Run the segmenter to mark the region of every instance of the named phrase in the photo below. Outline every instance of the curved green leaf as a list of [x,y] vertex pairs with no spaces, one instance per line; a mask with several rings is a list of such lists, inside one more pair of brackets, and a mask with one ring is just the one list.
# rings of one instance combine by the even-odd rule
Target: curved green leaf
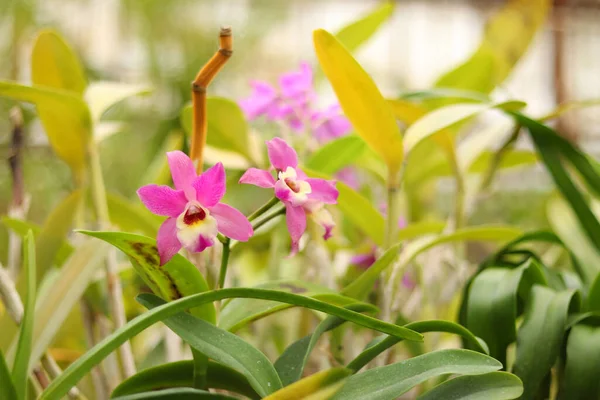
[[[185,360],[164,364],[143,370],[123,381],[115,388],[111,394],[111,398],[145,392],[168,388],[187,387],[193,387],[194,364],[193,360]],[[207,388],[224,389],[238,393],[253,399],[260,398],[248,382],[245,376],[235,370],[220,364],[209,360],[207,372]]]
[[383,271],[392,264],[399,254],[400,244],[397,244],[389,249],[369,268],[365,271],[356,279],[342,290],[341,294],[358,299],[364,299],[370,292],[373,288],[377,279],[379,279],[382,271]]
[[385,160],[391,177],[395,179],[403,160],[402,137],[391,109],[373,81],[342,44],[332,35],[324,30],[316,30],[313,34],[315,49],[319,62],[334,90],[345,114],[364,141]]
[[[523,322],[517,335],[517,353],[512,372],[522,379],[524,387],[524,391],[521,400],[535,399],[545,378],[555,363],[563,344],[567,322],[567,317],[570,311],[578,311],[580,299],[577,291],[565,291],[557,293],[550,289],[539,285],[533,285],[530,298],[526,305]],[[541,347],[540,343],[545,343]]]
[[3,353],[0,350],[0,398],[8,400],[17,400],[17,393],[7,364]]
[[155,237],[162,222],[163,218],[150,213],[146,208],[139,207],[128,199],[112,193],[107,193],[107,204],[109,213],[109,217],[112,223],[118,226],[123,230],[128,231],[139,231],[148,236]]
[[277,301],[315,310],[339,317],[371,329],[409,340],[422,341],[422,335],[407,328],[391,324],[342,308],[320,301],[299,295],[270,290],[241,288],[229,288],[202,293],[181,298],[155,308],[133,319],[121,328],[116,330],[70,365],[67,369],[50,384],[42,394],[41,400],[53,399],[65,395],[72,385],[74,385],[97,364],[128,339],[155,323],[192,308],[219,300],[238,297]]
[[24,271],[27,283],[26,287],[23,318],[20,324],[20,331],[12,374],[12,378],[15,385],[18,399],[26,399],[29,370],[32,342],[32,334],[34,326],[35,307],[36,297],[36,269],[35,244],[31,230],[25,237],[24,244]]
[[526,51],[534,36],[543,23],[550,7],[550,0],[510,0],[504,7],[488,21],[482,41],[479,47],[471,57],[461,65],[439,78],[435,85],[437,87],[453,88],[471,90],[488,93],[508,77],[514,66]]
[[318,149],[307,161],[306,166],[311,169],[326,174],[333,174],[353,162],[364,153],[366,146],[365,142],[359,137],[354,135],[349,135],[331,141]]
[[189,388],[173,388],[171,389],[167,389],[149,392],[117,397],[113,400],[144,400],[148,399],[169,400],[199,400],[203,399],[216,400],[236,400],[236,398],[226,395],[208,392],[207,391]]
[[362,16],[354,22],[344,27],[334,35],[338,41],[350,52],[354,51],[367,40],[377,31],[381,24],[385,22],[393,13],[393,3],[389,2],[386,2],[368,14],[364,16]]
[[418,101],[422,104],[432,100],[457,100],[461,102],[465,102],[469,101],[474,102],[489,102],[491,101],[490,97],[477,91],[464,90],[439,87],[423,90],[404,92],[398,97],[403,100],[408,100],[412,102]]
[[[208,291],[208,286],[204,278],[197,268],[181,255],[177,254],[167,263],[161,266],[155,239],[135,234],[120,232],[106,232],[78,231],[87,235],[101,239],[123,251],[128,257],[137,272],[154,293],[166,300],[175,300],[187,296]],[[213,304],[206,304],[199,308],[191,310],[192,314],[213,323],[217,320]]]
[[445,382],[439,385],[417,398],[417,400],[435,400],[440,399],[463,400],[509,400],[518,398],[523,393],[523,385],[520,379],[512,374],[504,372],[492,372],[487,374],[472,376],[461,376]]
[[587,308],[591,311],[600,311],[600,274],[599,272],[590,287],[588,295]]
[[554,119],[571,110],[584,108],[598,106],[600,105],[600,99],[589,99],[591,100],[576,101],[572,101],[560,104],[554,110],[547,114],[537,119],[538,121],[543,122]]
[[[276,370],[265,355],[239,337],[219,328],[208,322],[186,313],[180,313],[163,320],[165,324],[193,348],[217,362],[230,367],[242,373],[257,393],[263,397],[280,389],[282,385]],[[141,294],[136,300],[150,310],[167,303],[152,294]]]
[[564,368],[564,375],[560,387],[558,398],[560,400],[580,400],[595,399],[600,396],[600,362],[600,328],[596,326],[580,325],[576,325],[571,330],[567,341],[566,354],[566,364]]
[[144,94],[148,94],[152,89],[143,85],[128,84],[119,82],[111,82],[104,81],[100,82],[94,82],[90,84],[85,93],[85,98],[89,107],[93,122],[99,122],[104,112],[117,103],[131,97]]
[[[460,325],[449,321],[436,320],[430,321],[419,321],[407,324],[404,326],[420,333],[437,332],[453,333],[459,335],[469,342],[472,348],[482,353],[489,354],[489,351],[485,342],[475,336],[472,332]],[[380,354],[401,341],[400,339],[389,336],[381,336],[373,341],[354,359],[347,365],[347,368],[358,371]]]
[[327,400],[342,387],[346,378],[353,372],[344,368],[334,368],[319,372],[289,385],[265,398],[265,400],[294,400],[298,399],[315,400]]
[[368,370],[350,377],[340,391],[335,394],[332,399],[355,400],[363,399],[376,400],[390,400],[395,399],[415,386],[433,377],[450,374],[461,374],[472,375],[483,374],[495,371],[503,367],[500,363],[489,356],[468,350],[451,349],[432,352],[393,364]]

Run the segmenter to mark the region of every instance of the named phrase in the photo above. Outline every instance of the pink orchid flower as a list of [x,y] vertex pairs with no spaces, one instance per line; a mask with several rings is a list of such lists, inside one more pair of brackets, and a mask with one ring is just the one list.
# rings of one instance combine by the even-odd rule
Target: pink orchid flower
[[214,244],[219,232],[226,236],[239,241],[247,241],[253,234],[253,229],[247,218],[239,210],[220,202],[226,190],[225,170],[222,163],[218,163],[200,175],[196,174],[193,163],[189,157],[179,150],[166,153],[175,188],[152,184],[141,187],[137,193],[142,202],[152,213],[168,217],[158,230],[157,244],[161,265],[165,264],[183,247],[191,252],[201,252]]
[[346,135],[351,131],[352,127],[347,118],[343,115],[339,104],[335,104],[322,111],[317,111],[311,114],[311,118],[313,126],[314,137],[321,143],[326,143],[332,140]]
[[298,251],[300,239],[306,228],[307,216],[310,216],[325,229],[324,239],[330,238],[334,223],[332,217],[324,207],[324,204],[335,204],[339,193],[335,187],[335,182],[316,178],[308,178],[304,172],[298,168],[298,159],[296,151],[280,138],[275,138],[266,142],[270,162],[277,175],[276,180],[270,171],[253,168],[248,169],[240,179],[240,183],[250,184],[265,188],[274,188],[275,196],[286,205],[286,220],[292,241],[292,255]]

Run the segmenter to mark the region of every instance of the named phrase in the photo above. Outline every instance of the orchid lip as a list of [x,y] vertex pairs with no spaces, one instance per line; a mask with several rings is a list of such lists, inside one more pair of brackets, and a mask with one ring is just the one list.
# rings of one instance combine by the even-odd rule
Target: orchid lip
[[186,211],[183,217],[183,222],[187,225],[192,225],[201,222],[206,218],[207,214],[205,210],[201,207],[194,204],[192,204]]

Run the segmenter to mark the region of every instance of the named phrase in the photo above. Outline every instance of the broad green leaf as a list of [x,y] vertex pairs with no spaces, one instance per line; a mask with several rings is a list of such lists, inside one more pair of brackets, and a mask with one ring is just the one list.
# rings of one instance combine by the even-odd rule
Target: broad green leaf
[[[281,381],[274,367],[265,355],[239,337],[215,326],[209,322],[186,313],[180,313],[163,320],[165,324],[193,348],[215,361],[238,371],[244,375],[257,393],[263,397],[276,391],[282,387]],[[167,303],[154,295],[143,294],[137,297],[140,303],[150,310]]]
[[[189,296],[170,302],[155,308],[131,320],[124,326],[116,330],[75,361],[56,378],[51,383],[41,395],[40,400],[59,398],[67,393],[69,389],[81,379],[95,366],[131,337],[134,336],[155,323],[192,308],[228,298],[252,298],[276,301],[311,309],[340,317],[359,325],[408,340],[422,341],[422,335],[409,329],[381,321],[355,312],[304,296],[272,290],[240,288],[231,288],[212,291]],[[153,296],[149,293],[144,296]]]
[[213,400],[236,400],[237,398],[222,394],[208,392],[203,390],[188,388],[170,388],[172,389],[167,389],[149,392],[117,397],[113,400],[147,400],[151,399],[164,400],[200,400],[204,399]]
[[445,382],[439,385],[417,398],[417,400],[436,400],[441,399],[464,400],[509,400],[518,398],[523,393],[523,385],[520,379],[512,374],[504,372],[492,372],[487,374],[472,376],[461,376]]
[[341,294],[358,299],[364,299],[373,289],[376,282],[380,277],[382,272],[396,260],[399,253],[400,244],[397,244],[389,249],[380,257],[377,260],[372,266],[365,271],[356,279],[342,290]]
[[370,13],[361,17],[354,22],[344,27],[334,35],[338,41],[350,52],[354,51],[372,36],[385,21],[392,15],[394,8],[392,2],[386,2]]
[[37,268],[37,280],[38,284],[52,265],[59,251],[64,245],[68,234],[71,230],[76,208],[81,207],[82,198],[82,194],[80,190],[76,190],[60,202],[52,211],[44,223],[37,238],[36,250]]
[[[568,315],[570,311],[578,311],[580,299],[578,293],[573,291],[565,291],[557,293],[550,289],[539,285],[534,285],[531,291],[531,296],[526,305],[523,322],[519,329],[517,336],[517,350],[512,372],[522,379],[524,387],[524,391],[521,400],[535,399],[546,376],[554,365],[562,347]],[[541,347],[540,343],[545,343]]]
[[16,352],[12,373],[12,377],[16,390],[18,398],[24,400],[27,396],[27,389],[29,370],[32,342],[32,333],[34,326],[34,321],[36,298],[36,267],[35,244],[32,231],[25,236],[24,247],[24,272],[26,276],[26,289],[25,298],[23,302],[24,312],[22,320],[20,324],[20,330]]
[[[197,268],[181,255],[177,254],[167,263],[161,266],[155,239],[135,234],[120,232],[105,232],[79,231],[85,234],[105,241],[116,247],[126,254],[136,271],[152,291],[164,299],[170,301],[194,294],[208,291],[208,286],[204,278]],[[198,309],[191,310],[192,314],[208,321],[214,323],[216,318],[214,306],[211,304],[207,304]]]
[[501,369],[503,364],[486,355],[468,350],[451,349],[435,351],[386,366],[370,369],[364,372],[356,374],[347,379],[346,383],[340,391],[336,393],[332,399],[355,400],[390,400],[395,399],[415,386],[431,378],[449,374],[477,375],[492,372]]
[[479,47],[471,57],[466,62],[439,78],[435,85],[436,87],[453,88],[477,91],[485,93],[490,92],[507,78],[515,65],[525,52],[538,30],[544,22],[550,6],[550,0],[510,0],[498,13],[491,17],[486,26],[484,37]]
[[149,236],[155,237],[162,222],[163,218],[155,215],[127,199],[116,194],[111,193],[107,193],[107,204],[109,213],[109,217],[112,223],[117,226],[126,231],[138,231]]
[[[429,321],[420,321],[409,323],[404,326],[420,333],[437,332],[453,333],[462,337],[471,345],[471,347],[481,353],[488,354],[489,351],[485,342],[478,338],[466,328],[453,322],[440,320],[433,320]],[[352,370],[358,371],[380,354],[401,341],[400,339],[389,336],[380,336],[374,340],[355,358],[346,367]]]
[[517,337],[516,326],[518,297],[519,289],[528,294],[528,289],[535,283],[545,283],[545,279],[538,265],[531,260],[517,269],[499,268],[488,268],[476,276],[470,285],[467,297],[462,300],[466,303],[466,319],[463,323],[471,332],[484,340],[489,347],[490,355],[504,364],[506,360],[506,353],[508,345],[515,341]]
[[78,95],[83,95],[87,85],[87,81],[81,64],[77,56],[66,42],[57,32],[50,30],[43,30],[38,34],[33,47],[31,59],[31,76],[32,82],[36,85],[42,85],[73,92]]
[[[226,302],[222,307],[219,317],[218,327],[230,331],[235,331],[249,323],[256,320],[280,311],[287,309],[292,306],[275,301],[264,301],[264,300],[240,298]],[[319,285],[297,280],[290,280],[288,281],[278,281],[265,283],[257,286],[257,288],[264,289],[269,289],[296,294],[334,303],[342,306],[354,303],[356,300],[344,296],[338,295],[335,291]]]
[[600,271],[600,254],[593,240],[586,234],[578,220],[573,210],[562,197],[554,195],[547,201],[547,206],[546,214],[551,227],[561,240],[574,255],[578,262],[583,274],[580,279],[590,283]]
[[538,121],[543,122],[556,118],[569,111],[576,109],[599,106],[600,104],[600,99],[593,99],[589,100],[579,101],[574,101],[561,104],[549,113],[537,119]]
[[3,353],[0,350],[0,398],[8,400],[18,400],[17,393],[7,364]]
[[[329,316],[318,325],[311,335],[310,334],[288,346],[274,364],[278,374],[281,379],[283,386],[287,386],[299,380],[302,376],[311,353],[321,336],[326,332],[336,328],[347,321],[334,316]],[[377,311],[377,308],[365,303],[358,303],[345,307],[351,310],[359,312],[372,311]]]
[[[373,206],[369,200],[345,184],[338,181],[336,184],[339,194],[337,202],[337,207],[351,223],[361,230],[373,240],[379,246],[383,245],[384,237],[384,219],[379,211]],[[324,179],[330,179],[329,175],[305,168],[302,168],[307,175]]]
[[346,378],[353,372],[344,368],[334,368],[319,372],[289,385],[265,398],[265,400],[294,400],[299,399],[322,400],[327,400],[342,387]]
[[349,52],[334,36],[323,30],[315,30],[313,36],[316,54],[323,71],[329,80],[335,92],[345,114],[364,141],[385,160],[388,167],[390,177],[395,179],[403,160],[402,137],[391,109],[371,78],[356,61]]
[[[121,382],[113,391],[111,395],[112,398],[122,396],[168,388],[187,387],[193,387],[193,383],[194,365],[192,360],[184,360],[160,365],[146,369]],[[223,389],[235,392],[257,400],[259,396],[249,384],[247,379],[240,373],[230,368],[213,361],[209,361],[207,372],[207,388]]]
[[82,174],[86,164],[86,146],[91,137],[91,120],[89,111],[84,101],[76,95],[68,91],[41,86],[26,86],[11,82],[0,81],[0,96],[35,104],[38,114],[51,145],[56,154],[63,160],[78,174]]
[[351,164],[359,157],[363,154],[366,146],[365,142],[358,136],[350,135],[333,140],[317,150],[307,161],[306,166],[312,170],[325,174],[333,174],[346,166]]
[[600,396],[600,362],[600,327],[596,326],[582,325],[576,325],[571,330],[567,341],[566,352],[566,364],[564,368],[564,373],[562,381],[559,388],[558,400],[580,400],[595,399]]
[[452,127],[487,110],[496,109],[513,111],[520,109],[525,106],[525,103],[517,101],[510,101],[499,103],[466,103],[449,105],[435,110],[425,115],[412,124],[406,131],[404,137],[405,152],[410,152],[417,144],[438,132]]
[[446,222],[440,221],[431,220],[429,221],[421,221],[409,224],[405,227],[400,229],[398,237],[399,241],[409,240],[422,236],[430,234],[439,234],[443,231],[446,226]]
[[600,311],[600,274],[599,272],[591,285],[589,289],[588,298],[588,309],[591,311]]
[[104,112],[108,110],[113,105],[130,97],[149,93],[151,89],[144,85],[139,85],[114,82],[101,81],[91,83],[85,93],[85,98],[91,113],[92,120],[96,123],[100,120]]
[[[37,246],[39,246],[39,236],[42,229],[40,226],[28,221],[25,221],[13,218],[5,217],[1,218],[3,224],[8,228],[23,238],[24,238],[28,231],[32,231],[36,240]],[[54,260],[51,262],[58,267],[62,266],[74,250],[73,246],[66,241],[63,241],[57,251]]]
[[[207,123],[208,127],[207,140],[207,144],[216,148],[226,150],[232,150],[242,155],[252,162],[256,161],[249,146],[248,129],[246,121],[242,111],[236,103],[228,99],[217,97],[209,97],[207,100]],[[181,124],[189,136],[192,130],[192,106],[188,105],[182,110],[181,117]]]

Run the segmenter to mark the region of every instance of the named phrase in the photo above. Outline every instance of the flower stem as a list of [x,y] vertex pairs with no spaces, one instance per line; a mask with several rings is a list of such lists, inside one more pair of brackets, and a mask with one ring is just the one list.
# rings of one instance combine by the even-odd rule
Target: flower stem
[[254,212],[248,217],[248,221],[252,221],[262,215],[270,209],[276,204],[280,201],[275,197],[271,199]]
[[217,288],[224,288],[225,281],[227,272],[229,258],[230,252],[230,239],[226,238],[223,245],[220,270],[218,286]]
[[259,221],[255,222],[252,226],[253,229],[256,230],[265,224],[269,221],[277,217],[277,216],[285,214],[286,210],[285,207],[283,207],[269,214]]

